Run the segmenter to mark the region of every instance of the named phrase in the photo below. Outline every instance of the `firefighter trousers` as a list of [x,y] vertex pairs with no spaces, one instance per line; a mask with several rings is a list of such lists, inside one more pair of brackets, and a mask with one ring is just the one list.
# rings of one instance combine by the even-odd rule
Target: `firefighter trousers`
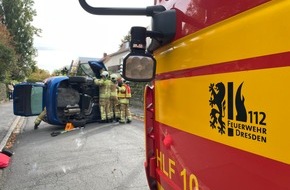
[[100,110],[101,116],[101,120],[103,120],[103,121],[108,119],[112,119],[112,114],[110,112],[110,98],[100,98],[99,101]]

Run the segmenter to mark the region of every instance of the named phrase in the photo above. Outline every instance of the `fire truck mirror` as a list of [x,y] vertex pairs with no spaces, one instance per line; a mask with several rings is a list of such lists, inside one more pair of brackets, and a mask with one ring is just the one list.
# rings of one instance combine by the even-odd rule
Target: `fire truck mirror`
[[122,74],[125,79],[130,81],[143,82],[148,82],[154,79],[156,70],[156,61],[152,55],[150,54],[142,54],[142,55],[134,53],[130,53],[124,58],[123,65],[123,72]]

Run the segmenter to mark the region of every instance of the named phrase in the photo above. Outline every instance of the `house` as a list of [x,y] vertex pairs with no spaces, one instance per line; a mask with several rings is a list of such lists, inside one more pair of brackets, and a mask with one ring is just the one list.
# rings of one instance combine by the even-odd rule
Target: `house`
[[129,43],[130,42],[125,42],[127,43],[123,43],[121,47],[118,51],[108,55],[109,54],[104,53],[103,60],[104,63],[108,69],[110,73],[119,73],[119,67],[122,62],[124,57],[130,52]]

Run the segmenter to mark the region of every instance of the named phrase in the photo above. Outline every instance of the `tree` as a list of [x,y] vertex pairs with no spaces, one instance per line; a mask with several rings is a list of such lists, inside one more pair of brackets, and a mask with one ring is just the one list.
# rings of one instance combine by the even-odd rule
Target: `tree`
[[51,75],[52,76],[61,76],[59,75],[67,76],[70,68],[70,66],[66,65],[68,66],[65,66],[59,69],[55,69]]
[[121,39],[121,44],[119,46],[120,49],[124,43],[132,41],[131,40],[131,34],[127,34],[129,35],[124,36],[122,40]]
[[52,72],[52,76],[57,76],[61,75],[61,69],[56,69]]
[[36,28],[31,24],[35,15],[36,17],[36,11],[32,9],[34,2],[33,0],[0,0],[0,15],[2,15],[1,22],[5,24],[10,33],[13,38],[12,45],[14,46],[17,57],[17,64],[13,67],[11,71],[11,75],[12,79],[17,80],[22,80],[32,72],[35,68],[36,63],[34,59],[37,53],[36,49],[33,46],[33,36],[38,34],[42,31]]
[[32,83],[36,82],[40,82],[45,80],[46,79],[50,77],[50,75],[49,71],[48,71],[41,69],[40,69],[36,66],[33,72],[31,73],[27,79],[27,82],[32,82]]
[[16,66],[16,59],[17,61],[16,53],[13,46],[11,44],[12,39],[10,34],[5,25],[1,23],[0,24],[0,81],[4,81],[7,82],[11,80],[11,75],[10,75],[12,68]]
[[13,49],[10,49],[5,46],[4,45],[0,43],[0,81],[4,81],[5,79],[10,80],[11,78],[9,74],[13,65],[17,65],[15,63],[15,55]]

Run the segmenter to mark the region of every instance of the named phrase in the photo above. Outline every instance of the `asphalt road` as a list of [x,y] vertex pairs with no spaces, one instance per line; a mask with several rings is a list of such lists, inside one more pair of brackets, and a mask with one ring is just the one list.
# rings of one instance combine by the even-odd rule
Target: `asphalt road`
[[12,157],[11,165],[5,169],[1,178],[0,190],[148,190],[144,167],[145,154],[144,151],[144,140],[143,121],[134,120],[131,124],[121,125],[117,123],[105,124],[95,123],[89,124],[83,129],[77,130],[51,137],[50,133],[63,129],[63,127],[56,126],[52,126],[46,123],[42,123],[37,130],[33,130],[33,123],[35,116],[27,119],[25,124],[17,138],[12,150],[16,153]]

